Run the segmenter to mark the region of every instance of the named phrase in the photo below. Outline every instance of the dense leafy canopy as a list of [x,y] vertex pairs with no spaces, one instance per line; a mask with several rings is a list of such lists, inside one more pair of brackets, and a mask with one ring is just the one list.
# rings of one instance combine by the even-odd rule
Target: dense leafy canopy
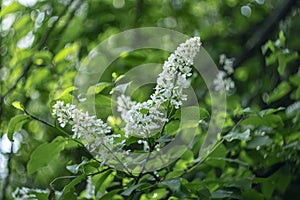
[[[300,195],[300,59],[299,54],[300,4],[295,0],[223,0],[188,0],[101,0],[52,0],[48,1],[36,0],[3,0],[1,7],[0,123],[0,199],[13,199],[17,191],[27,193],[28,198],[39,199],[210,199],[290,199]],[[200,115],[195,140],[181,157],[166,167],[153,172],[136,174],[116,170],[94,159],[90,152],[70,137],[70,127],[60,128],[56,119],[51,115],[52,107],[57,99],[72,103],[76,89],[74,83],[79,67],[88,56],[89,52],[101,42],[113,35],[123,31],[140,27],[162,27],[178,31],[191,37],[200,35],[203,46],[218,66],[221,53],[233,58],[234,73],[228,75],[235,84],[227,94],[226,113],[216,117],[225,119],[223,130],[218,136],[218,140],[203,158],[198,155],[210,120],[211,112],[210,95],[200,74],[195,73],[192,77],[191,84],[198,98]],[[110,92],[123,74],[139,65],[149,63],[162,63],[169,57],[169,52],[152,49],[146,49],[128,53],[124,52],[104,73],[99,83],[88,89],[88,95],[95,95],[97,117],[103,120],[112,115],[111,106],[115,104]],[[174,111],[174,117],[164,128],[164,135],[154,141],[160,144],[167,144],[179,130],[185,131],[190,129],[179,125],[180,113]],[[145,101],[153,91],[153,85],[148,85],[134,92],[133,98],[138,101]],[[114,119],[112,129],[118,129],[118,119]],[[133,146],[138,140],[133,137],[127,143]]]

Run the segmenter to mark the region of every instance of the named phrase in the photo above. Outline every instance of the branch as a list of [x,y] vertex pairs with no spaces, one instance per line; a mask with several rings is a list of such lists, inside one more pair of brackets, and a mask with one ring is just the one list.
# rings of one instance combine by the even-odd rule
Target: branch
[[234,63],[233,67],[236,68],[254,55],[259,48],[267,41],[270,35],[277,27],[279,21],[283,19],[289,14],[290,14],[291,9],[296,5],[297,1],[298,0],[285,0],[277,9],[273,11],[265,21],[260,25],[258,29],[246,43],[244,46],[245,46],[246,50],[242,52],[240,56],[239,55]]

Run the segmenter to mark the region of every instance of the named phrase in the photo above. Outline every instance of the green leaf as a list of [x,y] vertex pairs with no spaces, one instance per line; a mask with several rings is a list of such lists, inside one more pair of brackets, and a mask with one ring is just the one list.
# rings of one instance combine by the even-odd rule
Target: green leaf
[[97,84],[90,87],[89,88],[87,92],[87,95],[92,95],[97,94],[101,92],[108,87],[112,85],[111,83],[105,82],[101,82]]
[[168,187],[171,191],[175,193],[179,193],[180,191],[181,183],[179,178],[173,178],[175,179],[171,179],[163,181],[158,185],[164,185],[168,186]]
[[279,55],[278,58],[278,71],[280,75],[283,75],[286,67],[289,62],[294,60],[298,58],[298,56],[299,56],[297,52],[292,53],[294,54],[284,54],[284,53]]
[[29,116],[24,114],[19,114],[21,115],[17,115],[13,117],[10,121],[8,125],[8,129],[7,134],[9,140],[12,141],[13,141],[13,134],[21,129],[25,123],[26,124],[30,119],[30,117]]
[[254,138],[247,144],[247,148],[251,149],[255,149],[262,146],[267,146],[271,144],[272,142],[271,138],[268,136],[259,136]]
[[298,86],[299,86],[300,78],[300,70],[298,73],[289,77],[289,80],[293,85]]
[[222,199],[226,198],[235,199],[241,199],[240,195],[235,193],[235,192],[229,190],[225,190],[219,189],[221,190],[218,190],[212,193],[212,198],[215,199]]
[[249,189],[251,190],[245,190],[242,195],[243,197],[243,199],[248,200],[254,200],[252,199],[259,200],[264,200],[264,198],[263,194],[262,194],[258,192],[254,189]]
[[54,58],[54,62],[57,63],[64,61],[67,57],[69,55],[77,52],[79,48],[79,45],[77,43],[73,43],[73,44],[68,46],[64,48],[56,54]]
[[20,104],[22,103],[18,101],[16,101],[12,103],[13,107],[14,107],[19,110],[24,111],[25,109],[24,105]]
[[279,37],[280,45],[281,47],[285,46],[286,37],[285,36],[282,30],[279,32]]
[[280,127],[284,125],[282,120],[280,116],[279,115],[271,114],[269,115],[264,115],[263,117],[255,115],[252,115],[247,118],[241,122],[241,125],[248,125],[256,127],[265,126],[274,128],[276,127]]
[[74,187],[84,179],[86,178],[86,174],[83,174],[79,176],[72,180],[68,185],[64,187],[62,194],[59,199],[60,200],[70,200],[75,199],[73,200],[77,199],[75,193],[74,195],[75,189]]
[[180,121],[178,120],[174,120],[172,121],[167,123],[167,126],[166,124],[164,132],[168,134],[166,135],[173,135],[178,132],[179,127],[180,123]]
[[207,159],[206,164],[211,165],[209,166],[217,167],[223,169],[224,169],[226,162],[223,158],[225,158],[227,153],[227,151],[226,147],[222,144],[221,144],[211,153]]
[[277,54],[279,53],[272,53],[272,54],[268,56],[265,58],[266,66],[269,66],[275,63],[276,63],[278,55]]
[[238,159],[223,158],[221,157],[211,157],[207,158],[207,161],[215,160],[218,161],[224,161],[230,163],[234,163],[244,166],[248,166],[248,165],[247,163],[242,161]]
[[33,174],[35,172],[41,168],[46,167],[55,157],[59,155],[59,154],[64,148],[67,143],[67,141],[62,137],[60,136],[56,138],[50,143],[45,143],[36,148],[31,155],[29,162],[27,164],[27,170],[29,175]]
[[[99,179],[97,181],[95,185],[95,193],[97,193],[102,185],[110,174],[112,173],[112,170],[109,170],[101,174]],[[104,192],[103,190],[102,192]]]
[[113,190],[109,192],[102,196],[99,200],[110,200],[121,190],[119,189],[115,189],[117,190]]
[[277,108],[272,108],[263,110],[259,112],[259,116],[263,117],[263,116],[275,113],[279,111],[285,110],[285,108],[284,107],[281,107]]
[[151,193],[143,194],[140,199],[141,200],[149,200],[149,199],[153,200],[157,200],[166,199],[166,195],[170,192],[165,188],[159,188],[157,189],[156,189],[150,192]]
[[144,186],[148,186],[151,184],[147,183],[140,183],[138,184],[137,184],[133,186],[128,188],[124,191],[121,193],[121,195],[126,196],[130,196],[135,189],[136,191],[136,189],[141,187]]
[[250,129],[248,129],[243,132],[241,132],[237,130],[232,131],[228,134],[223,137],[226,140],[230,142],[237,139],[238,140],[246,141],[250,139]]
[[282,82],[270,93],[268,98],[267,103],[271,103],[280,99],[290,92],[291,88],[290,84],[289,83],[284,81],[285,82]]
[[2,7],[0,12],[0,16],[1,18],[6,15],[10,13],[11,13],[23,10],[24,6],[23,8],[18,2],[13,2],[13,3],[7,6]]
[[38,65],[49,65],[51,62],[53,56],[51,52],[49,51],[40,51],[38,52],[37,52],[34,54],[32,59],[35,64]]
[[[251,189],[251,185],[252,183],[251,179],[242,179],[242,178],[239,180],[233,180],[225,183],[224,186],[228,187],[232,187],[239,188],[243,190],[249,190]],[[243,163],[247,165],[244,166],[248,166],[247,163]]]
[[73,95],[72,97],[71,93],[72,92],[77,89],[75,86],[72,86],[67,88],[62,92],[57,92],[54,96],[54,100],[63,100],[66,104],[67,102],[70,103],[72,102]]
[[296,90],[294,94],[295,94],[295,99],[298,100],[300,99],[300,85]]

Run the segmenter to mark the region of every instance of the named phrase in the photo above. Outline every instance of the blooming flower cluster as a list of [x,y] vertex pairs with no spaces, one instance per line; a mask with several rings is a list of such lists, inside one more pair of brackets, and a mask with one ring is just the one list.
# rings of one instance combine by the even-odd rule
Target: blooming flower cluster
[[66,124],[70,124],[72,126],[73,138],[80,138],[84,143],[86,147],[89,151],[94,152],[98,150],[102,145],[100,144],[112,145],[115,137],[119,137],[121,135],[106,135],[106,133],[110,133],[111,127],[100,119],[97,119],[96,116],[90,116],[88,113],[78,109],[75,105],[69,104],[69,103],[65,105],[63,101],[57,101],[53,108],[53,115],[57,117],[59,123],[62,128],[66,126]]
[[[188,79],[192,74],[191,64],[193,66],[193,59],[200,50],[201,43],[199,37],[194,37],[179,46],[163,65],[163,71],[159,74],[154,92],[148,100],[144,102],[140,102],[132,101],[129,97],[122,94],[118,97],[117,102],[118,106],[117,109],[121,114],[121,118],[125,123],[124,132],[126,138],[130,134],[142,138],[144,140],[139,140],[139,144],[143,144],[145,152],[149,150],[149,145],[144,139],[158,133],[168,120],[165,111],[166,104],[173,106],[177,109],[181,106],[183,101],[187,100],[187,96],[184,92],[190,85]],[[114,148],[124,146],[125,140],[115,140],[116,137],[121,137],[121,134],[115,134],[111,132],[112,128],[106,123],[94,116],[90,116],[87,112],[83,112],[74,105],[68,103],[66,104],[62,101],[57,101],[53,108],[53,115],[56,116],[59,123],[62,128],[69,124],[73,133],[73,138],[78,138],[82,140],[86,148],[92,153],[97,156],[101,156],[101,159],[108,160],[110,155]],[[155,147],[158,151],[160,147]]]
[[72,125],[72,130],[74,134],[72,138],[83,137],[86,135],[96,133],[109,133],[111,128],[105,123],[100,119],[97,119],[96,116],[89,116],[88,112],[84,112],[76,108],[76,106],[68,103],[65,106],[63,101],[57,101],[55,105],[53,107],[53,115],[57,116],[61,127],[64,127],[67,123],[71,125]]
[[168,59],[163,66],[163,71],[159,75],[155,89],[155,91],[151,98],[156,104],[160,105],[166,102],[170,101],[170,104],[174,106],[177,110],[182,104],[182,101],[185,101],[187,98],[186,94],[183,93],[183,89],[189,88],[190,84],[187,78],[192,75],[191,70],[192,72],[191,65],[193,65],[193,60],[196,55],[200,50],[201,43],[200,41],[200,37],[196,37],[189,39],[184,43],[180,44],[180,45],[173,54],[170,55]]
[[234,58],[227,58],[226,55],[222,54],[221,54],[219,58],[219,64],[222,65],[224,70],[219,70],[219,71],[216,77],[213,82],[215,90],[223,93],[225,92],[229,92],[235,88],[235,84],[233,80],[231,79],[230,74],[231,76],[234,72],[233,66]]
[[131,99],[124,95],[120,95],[117,100],[118,106],[118,111],[121,112],[121,117],[126,124],[124,130],[126,138],[130,134],[132,134],[143,138],[147,138],[160,129],[161,125],[168,121],[163,112],[159,110],[157,106],[152,99],[145,102],[140,103],[140,102],[131,101]]
[[193,59],[200,50],[201,43],[199,37],[194,37],[181,44],[174,53],[169,56],[168,60],[164,63],[162,72],[158,75],[157,82],[154,93],[151,95],[150,99],[142,103],[133,101],[129,97],[122,95],[117,99],[118,107],[118,111],[121,113],[121,117],[126,123],[124,130],[127,137],[130,134],[134,134],[144,138],[148,137],[158,132],[162,125],[168,121],[162,107],[164,103],[169,102],[169,104],[177,109],[181,106],[183,101],[187,100],[187,96],[183,90],[188,88],[191,85],[187,78],[192,75],[191,65],[193,65]]

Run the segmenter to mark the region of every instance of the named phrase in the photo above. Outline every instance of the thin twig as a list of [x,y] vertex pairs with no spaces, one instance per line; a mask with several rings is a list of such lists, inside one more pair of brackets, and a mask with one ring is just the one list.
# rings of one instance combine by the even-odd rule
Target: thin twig
[[25,114],[26,114],[31,118],[48,126],[57,130],[61,133],[61,135],[70,140],[74,141],[79,144],[90,157],[97,162],[101,164],[101,162],[94,157],[90,152],[90,151],[87,150],[83,143],[76,139],[71,137],[71,135],[59,127],[56,126],[47,122],[46,121],[39,118],[29,113],[28,111],[24,110]]
[[135,182],[136,182],[137,184],[140,179],[144,174],[145,173],[143,173],[146,167],[146,165],[149,160],[151,154],[151,150],[149,147],[149,149],[146,160],[145,161],[142,168],[140,173],[139,174],[139,175],[136,180]]
[[[79,175],[63,176],[54,178],[50,183],[49,185],[50,185],[51,190],[55,190],[54,187],[54,183],[57,181],[65,179],[71,179],[79,177],[81,175],[83,174],[81,174]],[[86,174],[86,177],[90,176],[94,176],[95,175],[100,174],[111,169],[110,167],[107,168],[100,171],[88,174]]]

